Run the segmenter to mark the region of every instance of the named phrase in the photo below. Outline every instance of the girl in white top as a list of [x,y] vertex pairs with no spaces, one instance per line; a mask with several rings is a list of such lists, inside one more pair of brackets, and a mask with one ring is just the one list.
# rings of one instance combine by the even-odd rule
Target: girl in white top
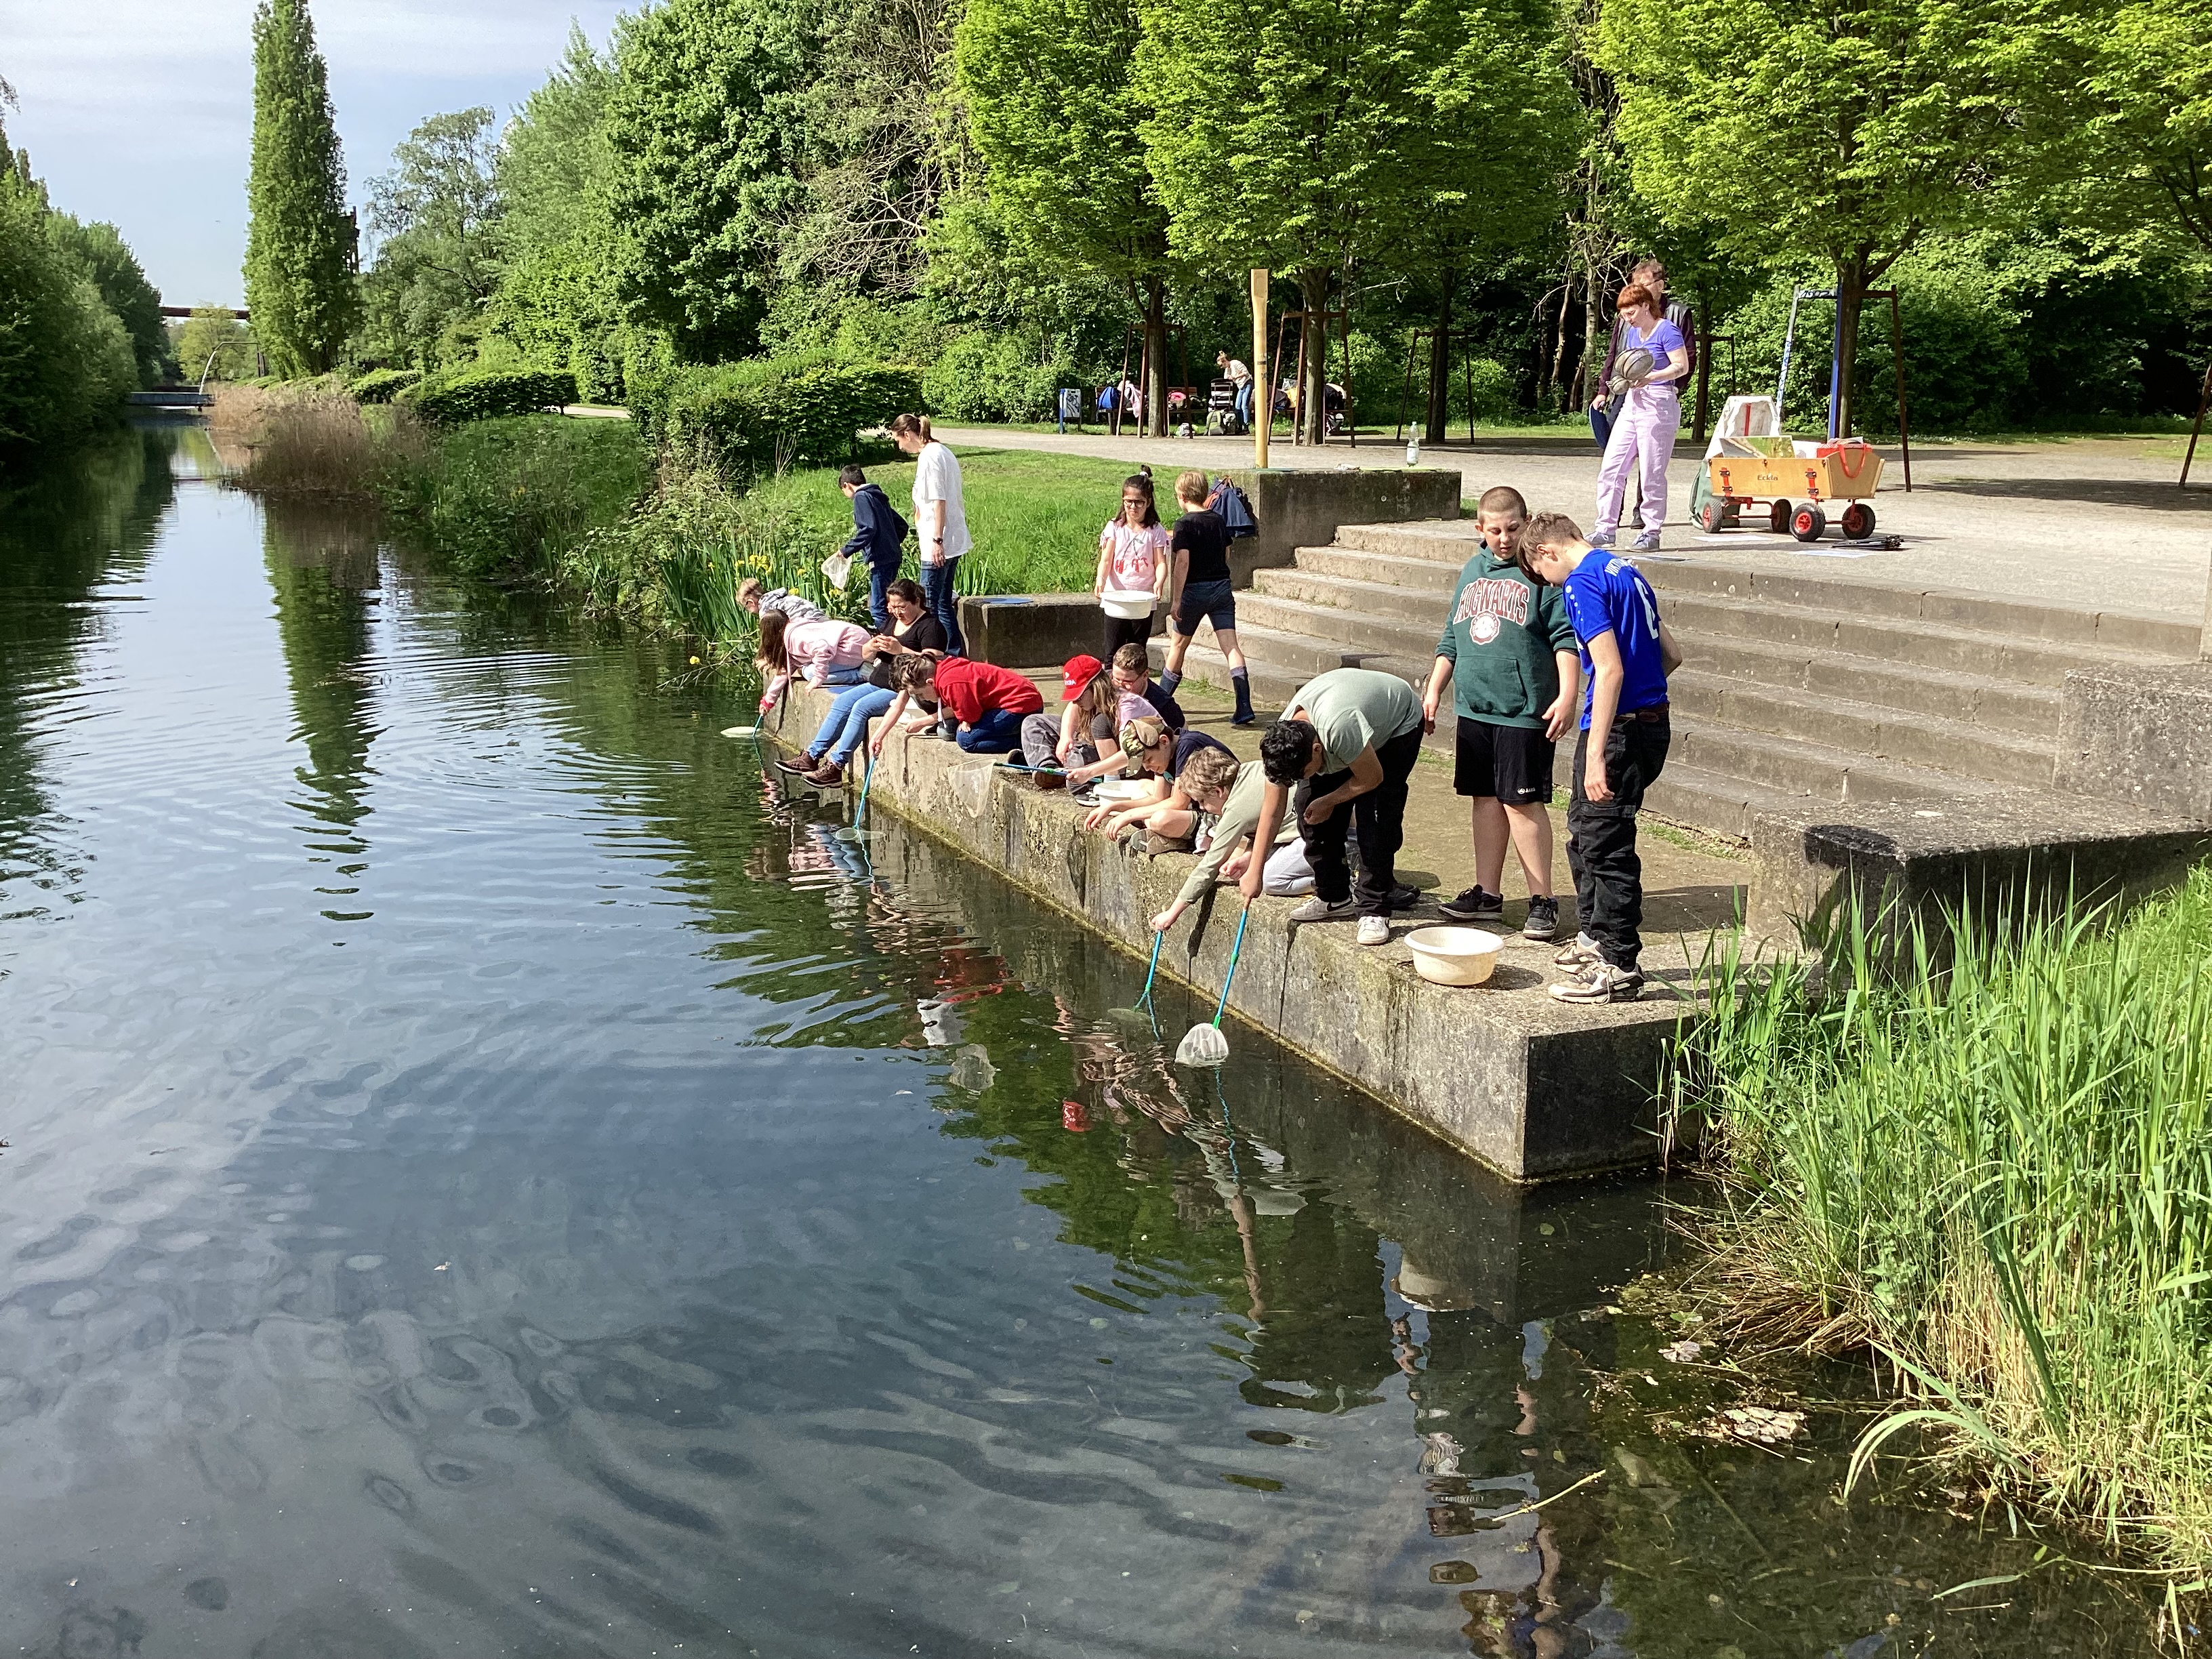
[[1124,481],[1121,512],[1101,530],[1094,593],[1150,594],[1152,603],[1140,617],[1124,617],[1105,613],[1103,659],[1110,663],[1116,650],[1125,642],[1144,643],[1152,632],[1153,614],[1165,600],[1171,568],[1170,533],[1158,520],[1152,477],[1148,469]]
[[949,447],[932,436],[930,421],[922,415],[902,414],[894,419],[889,429],[901,451],[917,459],[913,488],[914,522],[920,542],[921,580],[931,611],[945,631],[948,654],[964,655],[964,643],[958,625],[956,589],[957,562],[972,546],[965,515],[959,464]]

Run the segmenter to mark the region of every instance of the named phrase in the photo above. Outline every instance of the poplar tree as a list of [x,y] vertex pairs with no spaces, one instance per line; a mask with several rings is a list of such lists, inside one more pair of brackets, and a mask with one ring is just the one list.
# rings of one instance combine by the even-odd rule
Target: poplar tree
[[273,372],[286,376],[324,373],[338,363],[356,320],[356,232],[344,202],[344,171],[327,88],[325,64],[317,47],[306,0],[260,0],[254,19],[255,112],[248,199],[250,220],[244,278],[253,329]]

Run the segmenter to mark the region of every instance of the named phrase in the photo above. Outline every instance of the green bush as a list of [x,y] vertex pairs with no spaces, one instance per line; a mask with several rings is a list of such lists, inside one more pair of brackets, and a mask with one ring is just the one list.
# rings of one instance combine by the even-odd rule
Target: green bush
[[465,371],[433,377],[405,390],[398,398],[429,425],[453,427],[477,421],[535,413],[577,401],[576,378],[568,372],[525,368]]
[[1057,356],[1045,356],[1040,335],[1020,331],[1000,332],[977,331],[954,337],[922,377],[921,391],[929,410],[954,421],[1035,422],[1053,417],[1057,388],[1080,383],[1073,366]]
[[371,370],[353,381],[348,390],[357,402],[366,404],[389,404],[398,394],[420,383],[423,377],[420,370],[405,368]]
[[388,447],[379,490],[387,507],[466,574],[499,579],[533,578],[550,574],[561,556],[591,532],[618,522],[643,493],[652,470],[648,448],[630,422],[534,415],[481,421],[448,428],[423,430],[402,422]]
[[795,463],[836,461],[855,453],[858,433],[921,405],[921,376],[909,368],[836,364],[819,355],[793,358],[766,359],[677,369],[634,393],[632,407],[651,436],[689,451],[711,454],[729,468],[762,472]]

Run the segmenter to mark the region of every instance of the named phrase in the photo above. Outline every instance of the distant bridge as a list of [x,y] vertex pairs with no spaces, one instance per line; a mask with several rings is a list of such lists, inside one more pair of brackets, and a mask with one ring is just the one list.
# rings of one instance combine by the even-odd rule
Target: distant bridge
[[133,407],[182,410],[203,409],[211,406],[214,401],[213,397],[204,391],[190,386],[168,386],[127,393],[127,403]]
[[160,314],[166,318],[188,319],[201,311],[214,311],[241,321],[250,320],[248,311],[243,308],[229,308],[216,307],[187,307],[165,305],[160,307]]

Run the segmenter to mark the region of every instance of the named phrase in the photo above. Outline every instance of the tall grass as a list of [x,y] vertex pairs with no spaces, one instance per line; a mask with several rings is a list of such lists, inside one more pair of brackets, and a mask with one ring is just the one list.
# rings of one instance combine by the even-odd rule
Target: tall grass
[[361,407],[343,391],[323,382],[266,387],[219,385],[208,422],[215,440],[237,462],[234,483],[258,493],[296,496],[366,497],[373,494],[380,464],[376,440],[364,420]]
[[1711,1017],[1683,1038],[1677,1104],[1709,1115],[1730,1201],[1717,1228],[1723,1258],[1741,1291],[1815,1346],[1886,1350],[1936,1403],[1924,1415],[1990,1462],[2006,1488],[2094,1526],[2200,1589],[2212,1565],[2212,870],[2198,870],[2182,891],[2118,921],[2092,914],[2011,927],[1967,925],[1954,958],[1939,964],[1924,939],[1902,972],[1883,978],[1864,919],[1849,917],[1823,953],[1832,969],[1724,959],[1714,977]]

